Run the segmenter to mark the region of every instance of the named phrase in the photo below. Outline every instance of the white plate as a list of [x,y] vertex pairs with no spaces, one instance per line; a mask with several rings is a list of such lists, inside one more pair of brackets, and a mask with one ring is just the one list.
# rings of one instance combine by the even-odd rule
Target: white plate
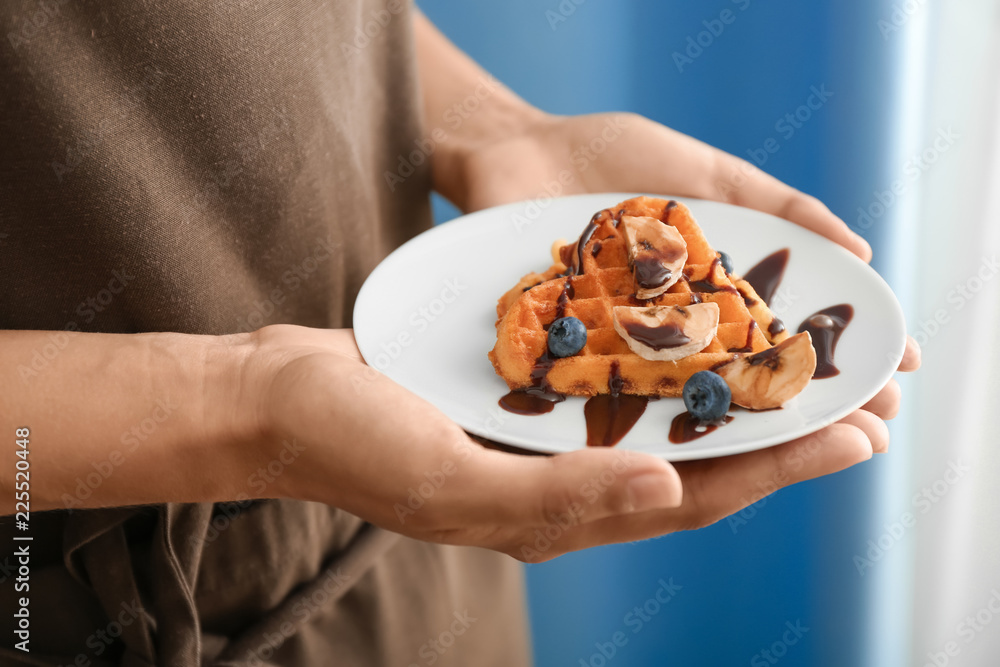
[[[355,336],[366,362],[436,406],[468,432],[503,443],[541,452],[566,452],[585,448],[584,398],[571,397],[544,416],[523,416],[505,412],[497,402],[508,390],[486,356],[495,343],[496,300],[527,273],[551,266],[550,246],[558,237],[575,241],[594,213],[633,196],[628,194],[596,194],[514,204],[478,212],[430,229],[397,249],[376,268],[362,286],[354,311]],[[675,461],[716,457],[755,450],[803,436],[840,419],[870,400],[895,372],[906,339],[902,310],[890,289],[875,271],[844,249],[814,233],[767,214],[715,202],[675,198],[689,206],[712,246],[733,256],[736,272],[741,274],[769,254],[787,246],[792,252],[773,308],[793,333],[803,319],[823,308],[842,303],[852,304],[856,314],[837,345],[836,362],[841,375],[811,382],[799,396],[781,410],[758,413],[738,411],[732,423],[685,445],[671,444],[666,436],[673,417],[684,410],[681,399],[655,400],[618,447],[647,452]]]

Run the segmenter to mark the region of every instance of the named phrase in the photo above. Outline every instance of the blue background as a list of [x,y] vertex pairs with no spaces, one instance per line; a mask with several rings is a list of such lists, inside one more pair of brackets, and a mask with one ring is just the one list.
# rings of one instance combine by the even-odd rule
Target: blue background
[[[419,6],[452,40],[524,98],[547,111],[569,114],[617,110],[635,111],[745,158],[772,136],[782,147],[762,168],[779,178],[820,198],[851,224],[890,178],[898,97],[899,44],[882,36],[877,24],[892,11],[889,1],[851,0],[829,3],[754,0],[577,2],[552,0],[473,3],[466,0],[425,0]],[[642,543],[599,548],[527,568],[535,654],[538,665],[772,665],[757,654],[781,639],[788,621],[810,629],[780,660],[781,665],[843,666],[877,664],[906,664],[904,626],[891,601],[876,602],[901,574],[883,566],[860,577],[852,558],[878,530],[882,519],[875,488],[888,473],[886,459],[779,492],[744,513],[745,524],[720,523],[705,529]],[[811,87],[825,85],[834,95],[791,139],[776,131],[776,122],[807,101]],[[725,8],[734,12],[735,20],[680,72],[672,53],[683,51]],[[624,617],[655,595],[662,577],[684,588],[636,633]],[[893,281],[885,235],[892,235],[892,224],[879,224],[865,234],[875,249],[875,266]],[[611,660],[602,659],[595,644],[607,642],[620,630],[628,639]],[[435,209],[439,221],[455,215],[454,208],[438,200]]]

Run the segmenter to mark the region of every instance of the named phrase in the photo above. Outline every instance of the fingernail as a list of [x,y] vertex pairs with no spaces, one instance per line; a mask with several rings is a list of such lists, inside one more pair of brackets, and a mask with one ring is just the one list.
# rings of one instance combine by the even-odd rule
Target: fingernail
[[633,512],[639,512],[657,509],[676,508],[681,504],[682,498],[669,478],[661,474],[647,473],[636,476],[629,481],[627,487],[628,498]]

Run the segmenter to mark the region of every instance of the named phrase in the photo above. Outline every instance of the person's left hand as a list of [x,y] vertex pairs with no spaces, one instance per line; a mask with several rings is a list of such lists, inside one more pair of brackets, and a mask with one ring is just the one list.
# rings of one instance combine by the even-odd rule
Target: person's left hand
[[[845,247],[866,262],[872,258],[871,246],[818,200],[779,181],[745,161],[643,117],[627,113],[617,113],[562,117],[533,112],[532,120],[516,131],[477,145],[461,159],[462,189],[455,198],[463,209],[471,211],[503,204],[557,194],[566,195],[593,192],[644,192],[724,201],[773,214],[820,234]],[[888,431],[882,420],[895,418],[900,406],[900,389],[895,380],[890,380],[877,396],[859,410],[840,421],[863,430],[877,453],[888,449]],[[906,372],[920,368],[920,350],[913,338],[908,337],[898,370]]]

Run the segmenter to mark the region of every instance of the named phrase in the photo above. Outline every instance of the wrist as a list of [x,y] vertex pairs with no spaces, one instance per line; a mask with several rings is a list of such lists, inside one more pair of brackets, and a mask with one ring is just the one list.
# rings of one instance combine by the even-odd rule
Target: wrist
[[203,341],[201,375],[198,380],[201,390],[203,431],[200,440],[216,450],[217,456],[210,457],[216,469],[211,475],[222,472],[215,480],[223,486],[225,497],[233,499],[275,497],[275,490],[252,484],[254,471],[273,458],[274,440],[265,409],[270,365],[262,362],[256,332],[248,334],[204,337]]

